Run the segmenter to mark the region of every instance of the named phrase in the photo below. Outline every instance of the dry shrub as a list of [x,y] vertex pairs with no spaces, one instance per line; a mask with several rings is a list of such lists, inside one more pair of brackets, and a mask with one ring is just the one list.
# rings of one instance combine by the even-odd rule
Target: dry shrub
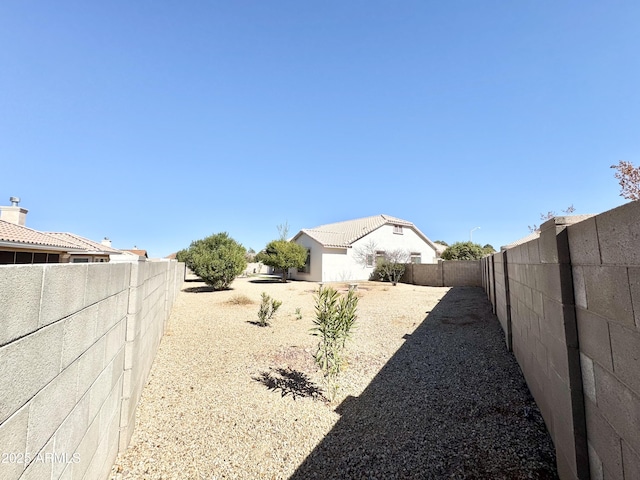
[[233,296],[225,303],[232,305],[249,305],[254,303],[255,302],[245,295],[241,294],[237,294]]

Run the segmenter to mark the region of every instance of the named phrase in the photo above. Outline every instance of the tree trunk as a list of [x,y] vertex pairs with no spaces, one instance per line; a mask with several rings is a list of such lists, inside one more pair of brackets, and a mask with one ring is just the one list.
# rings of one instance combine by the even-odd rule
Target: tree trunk
[[285,283],[287,282],[287,277],[288,269],[284,269],[283,267],[282,274],[282,282]]

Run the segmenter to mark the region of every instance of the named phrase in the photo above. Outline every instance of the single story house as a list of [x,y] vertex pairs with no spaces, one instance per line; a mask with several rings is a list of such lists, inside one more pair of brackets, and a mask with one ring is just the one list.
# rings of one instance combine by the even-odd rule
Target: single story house
[[101,243],[99,243],[72,233],[54,232],[45,232],[49,235],[75,245],[83,250],[80,252],[69,252],[69,263],[76,263],[103,262],[110,262],[110,255],[122,255],[122,251],[116,249],[111,247],[111,241],[105,238]]
[[19,206],[19,197],[10,197],[11,206],[0,206],[0,265],[17,264],[61,263],[96,262],[108,262],[111,255],[119,255],[123,252],[111,247],[107,238],[102,244],[71,233],[49,232],[42,232],[26,227],[26,216],[29,211]]
[[56,263],[68,262],[70,253],[81,253],[82,249],[71,243],[24,226],[0,219],[0,265],[13,264]]
[[399,251],[405,252],[407,262],[418,263],[436,263],[439,256],[439,248],[411,222],[386,215],[378,215],[369,217],[323,225],[309,229],[303,229],[290,240],[305,247],[308,251],[307,263],[304,268],[290,270],[289,274],[292,279],[322,282],[368,280],[375,269],[377,259],[390,252]]

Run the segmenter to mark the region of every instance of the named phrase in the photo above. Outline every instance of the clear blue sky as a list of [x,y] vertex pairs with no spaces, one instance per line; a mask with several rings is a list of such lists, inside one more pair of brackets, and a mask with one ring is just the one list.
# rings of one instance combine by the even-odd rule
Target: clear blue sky
[[108,235],[116,248],[145,248],[152,257],[164,256],[210,234],[225,231],[248,248],[259,250],[278,235],[276,225],[288,222],[291,234],[316,225],[384,213],[414,222],[431,240],[465,241],[474,226],[473,241],[498,247],[528,234],[528,225],[539,222],[540,213],[575,205],[576,214],[599,213],[624,203],[611,165],[623,159],[640,165],[640,3],[636,1],[374,1],[370,0],[310,1],[86,1],[2,0],[0,8],[0,204],[8,204],[8,196],[19,196],[29,212],[26,225],[39,230],[72,232],[98,241]]

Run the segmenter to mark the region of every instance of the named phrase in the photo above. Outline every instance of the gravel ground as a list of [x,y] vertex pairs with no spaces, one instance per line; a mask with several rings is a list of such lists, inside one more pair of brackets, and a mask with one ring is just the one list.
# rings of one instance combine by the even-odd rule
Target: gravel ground
[[[312,359],[318,339],[310,335],[317,284],[302,282],[276,283],[254,277],[235,280],[230,291],[210,292],[202,283],[188,282],[176,300],[167,332],[163,340],[136,413],[136,428],[130,446],[117,460],[110,479],[360,479],[426,478],[513,479],[556,479],[554,447],[513,356],[505,350],[502,332],[481,288],[442,288],[362,282],[359,287],[358,327],[347,346],[348,364],[340,379],[341,389],[332,403],[323,398],[323,380]],[[284,302],[269,328],[256,326],[260,295],[263,291]],[[346,291],[344,283],[333,286]]]

